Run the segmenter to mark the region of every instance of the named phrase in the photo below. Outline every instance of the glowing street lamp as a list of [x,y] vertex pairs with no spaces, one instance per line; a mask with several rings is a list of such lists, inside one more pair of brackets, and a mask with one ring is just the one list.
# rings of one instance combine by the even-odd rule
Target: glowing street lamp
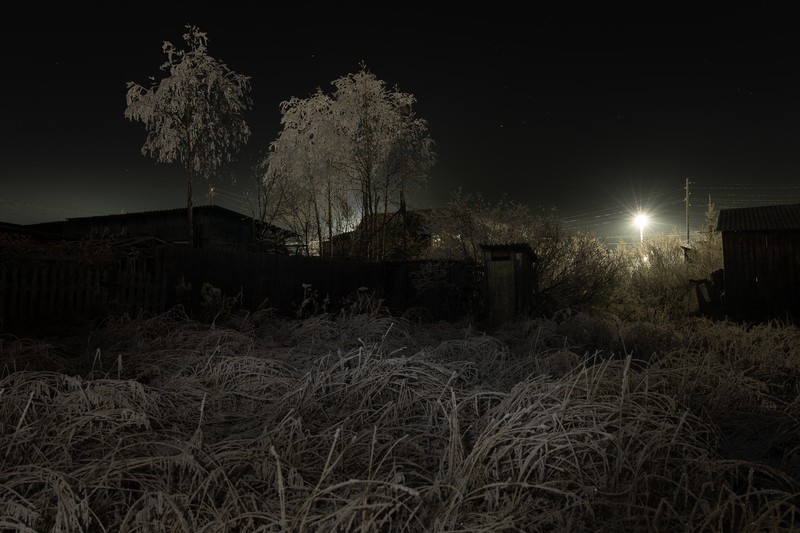
[[643,242],[643,234],[644,228],[648,222],[648,216],[642,213],[639,213],[634,220],[635,224],[639,227],[640,233],[640,242]]

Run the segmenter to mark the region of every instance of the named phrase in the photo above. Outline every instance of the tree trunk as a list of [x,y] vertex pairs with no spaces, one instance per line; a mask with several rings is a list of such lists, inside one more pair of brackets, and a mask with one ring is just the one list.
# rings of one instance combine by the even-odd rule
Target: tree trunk
[[192,171],[190,166],[187,166],[187,211],[188,233],[189,246],[194,247],[194,238],[193,215]]
[[[189,265],[190,289],[190,305],[189,316],[194,317],[198,316],[200,305],[200,286],[202,282],[199,277],[194,258],[193,256]],[[189,247],[194,249],[194,231],[193,216],[192,169],[191,162],[188,162],[186,167],[187,171],[187,215]]]

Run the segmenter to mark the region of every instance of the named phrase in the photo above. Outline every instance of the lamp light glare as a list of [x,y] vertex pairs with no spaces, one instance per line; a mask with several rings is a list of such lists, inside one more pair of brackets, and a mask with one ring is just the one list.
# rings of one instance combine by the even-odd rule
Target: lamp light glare
[[644,228],[648,222],[648,216],[642,213],[636,215],[634,220],[635,224],[639,227],[640,233],[640,242],[643,242],[643,234]]

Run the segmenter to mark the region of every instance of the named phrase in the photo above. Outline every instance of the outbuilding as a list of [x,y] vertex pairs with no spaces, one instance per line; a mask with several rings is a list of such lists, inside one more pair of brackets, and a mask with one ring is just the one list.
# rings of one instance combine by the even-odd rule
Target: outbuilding
[[800,204],[788,204],[741,208],[720,209],[716,230],[722,234],[724,275],[724,307],[727,315],[736,318],[755,320],[800,316]]
[[484,255],[484,271],[486,303],[486,312],[488,320],[495,323],[501,323],[529,313],[532,307],[535,290],[535,275],[534,264],[537,260],[536,254],[528,244],[520,243],[511,244],[490,244],[480,245]]

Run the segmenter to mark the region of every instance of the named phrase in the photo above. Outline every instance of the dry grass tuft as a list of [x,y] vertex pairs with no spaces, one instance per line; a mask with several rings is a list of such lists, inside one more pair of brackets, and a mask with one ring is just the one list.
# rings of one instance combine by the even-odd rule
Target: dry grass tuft
[[51,371],[67,373],[72,371],[74,365],[63,355],[59,354],[56,346],[49,342],[45,342],[30,338],[21,338],[11,335],[1,335],[0,340],[0,378],[18,371]]
[[47,343],[7,338],[0,348],[5,367],[0,382],[0,529],[14,531],[397,531],[402,532],[555,531],[790,531],[800,529],[800,389],[798,384],[797,331],[774,324],[748,327],[696,320],[665,326],[564,312],[550,320],[522,320],[488,334],[465,324],[415,324],[376,312],[319,315],[289,322],[268,312],[219,318],[214,324],[195,323],[175,309],[159,318],[109,321],[93,333],[81,363],[66,371]]

